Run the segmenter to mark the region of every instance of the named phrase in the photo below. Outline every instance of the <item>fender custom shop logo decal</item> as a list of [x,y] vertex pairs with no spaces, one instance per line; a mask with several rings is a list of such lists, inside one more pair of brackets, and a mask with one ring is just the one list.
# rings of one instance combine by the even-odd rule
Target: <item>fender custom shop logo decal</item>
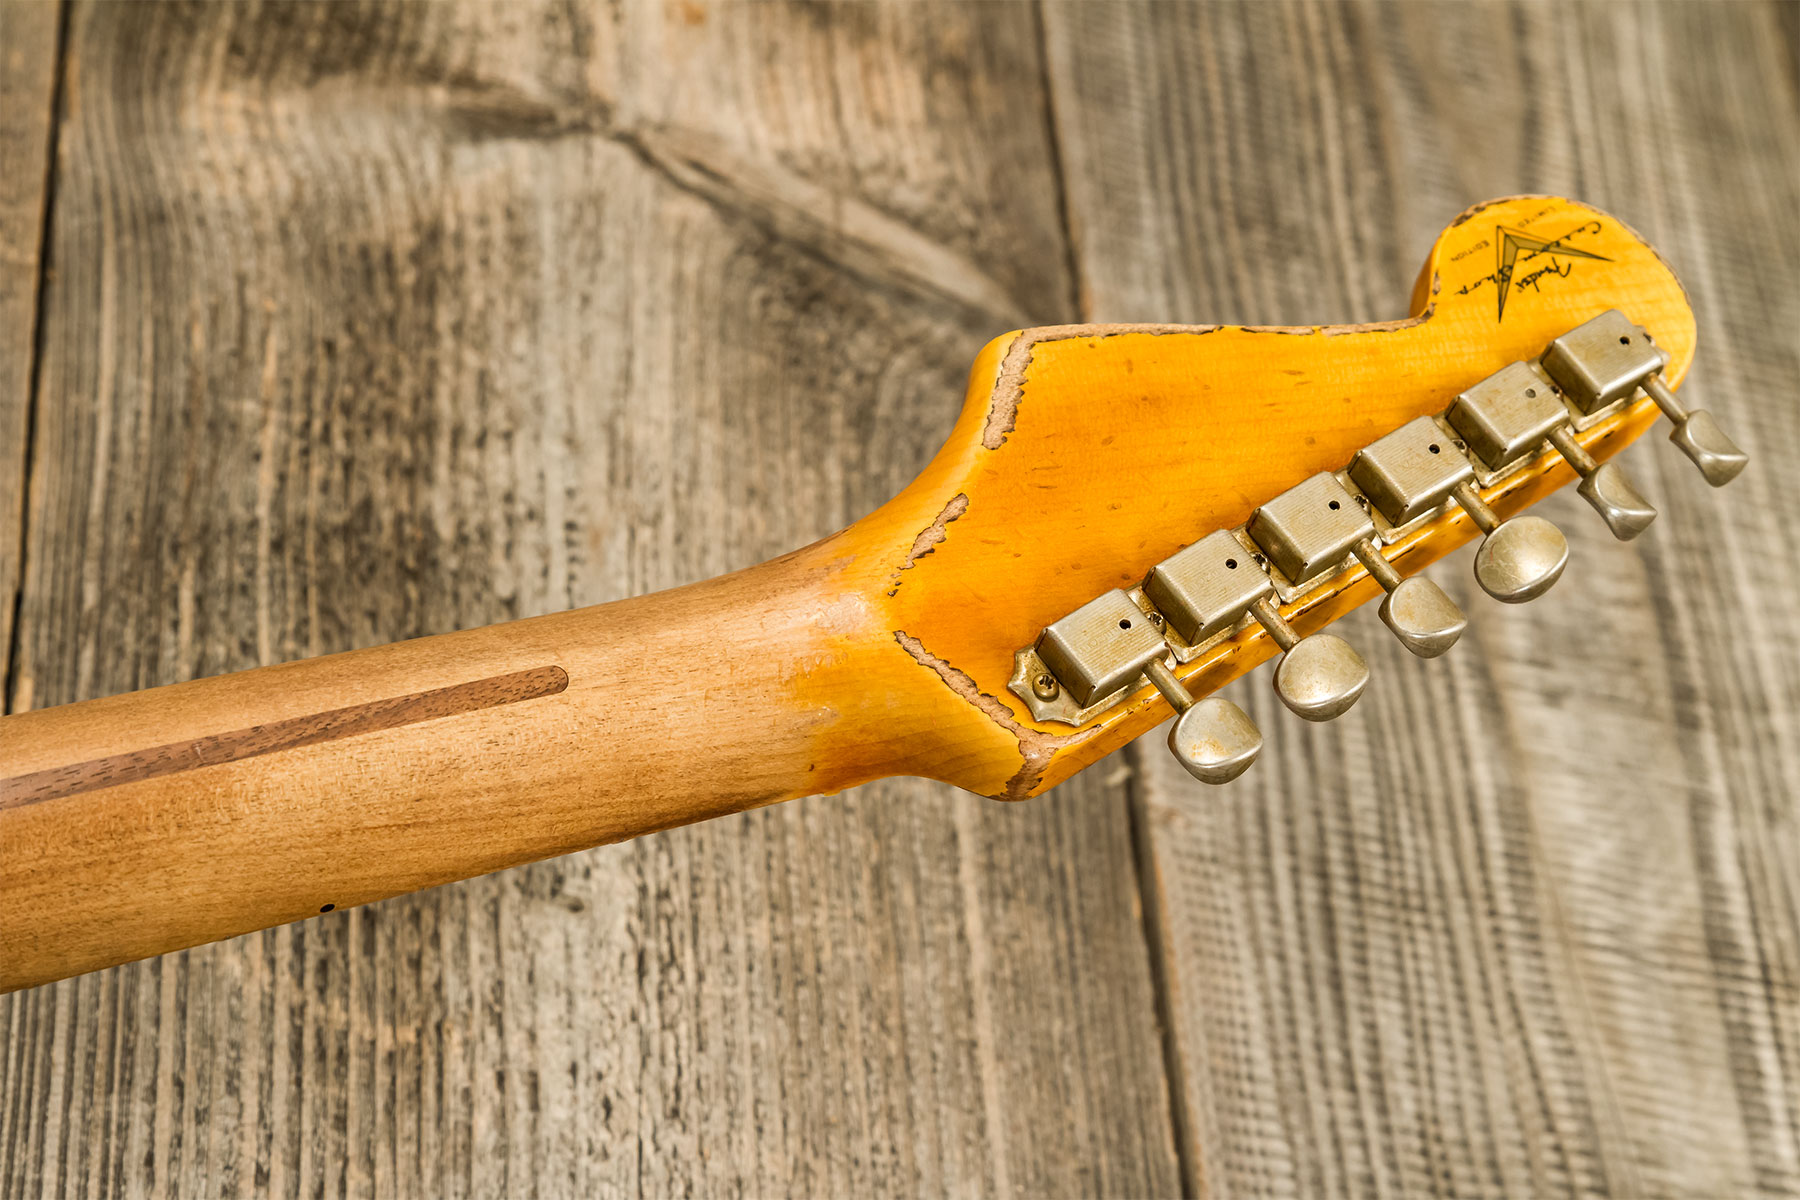
[[[1497,302],[1496,321],[1503,321],[1509,297],[1515,292],[1538,291],[1545,285],[1569,276],[1576,270],[1576,260],[1612,261],[1606,257],[1583,249],[1571,243],[1600,234],[1601,226],[1599,220],[1590,220],[1551,239],[1508,226],[1495,226],[1494,240],[1496,269],[1465,284],[1455,294],[1469,295],[1489,286],[1495,287]],[[1488,240],[1483,240],[1454,257],[1462,258],[1488,245]]]

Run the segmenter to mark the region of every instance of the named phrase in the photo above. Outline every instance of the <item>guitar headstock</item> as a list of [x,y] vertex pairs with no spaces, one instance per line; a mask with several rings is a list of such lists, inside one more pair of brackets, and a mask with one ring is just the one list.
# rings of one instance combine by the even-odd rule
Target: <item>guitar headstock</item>
[[[834,690],[834,719],[860,728],[865,748],[832,782],[899,772],[938,777],[988,795],[1019,799],[1050,787],[1168,717],[1169,703],[1201,698],[1297,641],[1276,680],[1290,708],[1317,720],[1354,701],[1361,660],[1334,638],[1310,636],[1354,606],[1396,590],[1383,617],[1417,653],[1442,653],[1460,630],[1460,613],[1416,572],[1488,528],[1481,582],[1501,599],[1526,599],[1553,583],[1567,549],[1546,522],[1508,520],[1546,493],[1576,479],[1619,536],[1633,536],[1653,515],[1607,460],[1656,419],[1659,400],[1683,420],[1676,441],[1715,476],[1730,477],[1733,448],[1702,413],[1687,421],[1670,394],[1692,363],[1696,323],[1681,285],[1653,249],[1615,218],[1565,199],[1520,196],[1469,209],[1438,238],[1416,283],[1410,318],[1376,325],[1279,328],[1228,326],[1061,326],[1013,332],[990,342],[974,364],[965,408],[945,446],[912,486],[874,514],[811,550],[861,603],[839,638],[888,655],[850,714]],[[1192,708],[1180,724],[1195,774],[1229,778],[1252,736],[1221,701]],[[796,681],[801,700],[833,665]]]

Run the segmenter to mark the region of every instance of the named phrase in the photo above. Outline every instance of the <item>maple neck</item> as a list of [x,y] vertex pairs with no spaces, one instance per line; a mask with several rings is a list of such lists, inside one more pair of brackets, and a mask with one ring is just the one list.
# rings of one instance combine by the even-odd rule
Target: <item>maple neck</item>
[[[900,495],[838,535],[756,569],[640,599],[0,719],[0,988],[14,988],[791,797],[831,792],[887,775],[926,775],[996,798],[1021,799],[1055,785],[1166,718],[1171,705],[1204,715],[1196,701],[1399,581],[1385,554],[1413,573],[1583,472],[1585,487],[1609,457],[1677,403],[1604,386],[1577,427],[1528,381],[1524,396],[1553,406],[1555,449],[1448,476],[1457,500],[1384,515],[1383,545],[1349,492],[1332,492],[1366,544],[1336,547],[1316,575],[1274,553],[1256,617],[1133,626],[1143,605],[1111,614],[1147,651],[1076,695],[1088,666],[1120,650],[1077,629],[1058,662],[1029,666],[1052,625],[1096,601],[1137,605],[1126,590],[1206,537],[1245,535],[1243,561],[1257,563],[1252,513],[1340,469],[1377,440],[1442,412],[1452,399],[1545,353],[1548,344],[1605,313],[1661,395],[1679,384],[1694,353],[1694,315],[1668,266],[1628,228],[1584,205],[1548,197],[1518,197],[1471,209],[1433,247],[1405,320],[1355,327],[1060,326],[1005,333],[976,357],[963,412],[938,455]],[[1678,418],[1691,457],[1735,471],[1699,412]],[[1481,449],[1431,425],[1438,465]],[[1614,480],[1595,494],[1607,507],[1627,495]]]
[[883,740],[857,727],[855,650],[829,646],[842,602],[833,595],[828,547],[819,547],[717,580],[574,612],[411,641],[0,718],[0,991],[17,988],[799,795],[838,789],[901,765],[883,761]]

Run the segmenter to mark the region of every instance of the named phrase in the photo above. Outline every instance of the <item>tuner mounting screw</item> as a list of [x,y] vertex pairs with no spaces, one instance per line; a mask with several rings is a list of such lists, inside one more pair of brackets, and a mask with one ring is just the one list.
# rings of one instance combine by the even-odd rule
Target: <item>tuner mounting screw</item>
[[1056,679],[1048,672],[1041,672],[1033,680],[1032,686],[1034,694],[1040,699],[1045,701],[1054,700],[1060,692],[1060,687]]

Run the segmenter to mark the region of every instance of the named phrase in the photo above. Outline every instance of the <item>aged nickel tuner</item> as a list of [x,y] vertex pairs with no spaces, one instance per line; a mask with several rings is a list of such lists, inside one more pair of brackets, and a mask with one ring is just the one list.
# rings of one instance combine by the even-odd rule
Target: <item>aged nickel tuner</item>
[[1196,700],[1173,671],[1256,623],[1282,648],[1273,683],[1285,706],[1308,721],[1330,720],[1351,708],[1368,684],[1368,665],[1348,643],[1326,632],[1301,637],[1278,609],[1361,566],[1386,592],[1379,616],[1408,650],[1424,658],[1442,654],[1459,639],[1467,619],[1440,587],[1419,575],[1404,577],[1381,551],[1455,505],[1485,534],[1475,560],[1476,580],[1495,599],[1515,603],[1538,597],[1559,579],[1568,559],[1568,542],[1553,524],[1532,514],[1501,520],[1477,488],[1490,488],[1554,450],[1582,477],[1579,492],[1620,540],[1636,537],[1657,515],[1616,463],[1599,463],[1576,436],[1642,387],[1677,425],[1672,438],[1716,487],[1737,475],[1746,460],[1706,412],[1682,410],[1659,377],[1665,361],[1643,330],[1613,310],[1557,338],[1537,361],[1511,363],[1459,393],[1441,414],[1414,418],[1364,447],[1340,473],[1315,473],[1255,509],[1242,527],[1212,531],[1152,568],[1137,589],[1110,591],[1044,629],[1034,645],[1018,652],[1012,686],[1038,719],[1080,724],[1150,682],[1178,713],[1168,744],[1185,769],[1202,781],[1219,784],[1240,776],[1260,752],[1263,737],[1240,707],[1217,697]]
[[1153,568],[1144,584],[1145,595],[1164,616],[1171,628],[1190,643],[1199,643],[1236,625],[1247,614],[1260,624],[1284,651],[1274,675],[1275,691],[1289,709],[1307,720],[1329,720],[1348,710],[1360,696],[1370,676],[1364,660],[1348,643],[1334,635],[1321,633],[1302,638],[1280,614],[1272,600],[1274,585],[1243,543],[1226,530],[1205,537]]
[[[1568,413],[1549,384],[1524,363],[1513,363],[1459,394],[1446,414],[1447,421],[1489,473],[1500,471],[1540,448],[1552,429],[1567,420]],[[1450,490],[1450,495],[1485,535],[1476,557],[1475,571],[1478,582],[1493,598],[1510,603],[1525,602],[1543,594],[1561,576],[1569,553],[1565,536],[1551,522],[1531,514],[1501,521],[1473,487],[1473,465],[1464,460],[1467,471]]]
[[1583,413],[1593,413],[1641,387],[1675,426],[1669,439],[1693,461],[1709,484],[1718,488],[1736,477],[1747,463],[1747,456],[1720,428],[1707,410],[1685,410],[1659,376],[1666,363],[1646,332],[1617,310],[1610,310],[1553,340],[1541,361],[1545,371]]
[[1216,696],[1196,701],[1161,659],[1154,659],[1146,666],[1146,675],[1179,715],[1169,733],[1168,745],[1172,754],[1192,776],[1208,784],[1224,784],[1243,774],[1259,755],[1263,740],[1259,729],[1239,705]]
[[1347,555],[1354,555],[1387,593],[1380,610],[1380,617],[1408,650],[1423,657],[1436,657],[1456,642],[1467,620],[1436,584],[1422,577],[1402,579],[1376,548],[1374,524],[1357,499],[1332,476],[1321,472],[1256,511],[1246,529],[1286,577],[1298,585],[1341,568]]
[[1215,697],[1196,702],[1164,662],[1168,647],[1157,623],[1123,591],[1113,589],[1045,629],[1036,646],[1039,656],[1083,708],[1135,686],[1140,677],[1148,677],[1180,715],[1168,739],[1171,751],[1189,773],[1204,782],[1218,784],[1237,778],[1254,760],[1262,746],[1261,734],[1248,716],[1234,703]]
[[1515,362],[1460,394],[1446,418],[1489,473],[1499,473],[1539,451],[1547,440],[1583,478],[1578,493],[1600,514],[1616,537],[1626,541],[1640,534],[1657,516],[1617,463],[1598,464],[1573,437],[1569,411],[1553,384],[1528,363]]

